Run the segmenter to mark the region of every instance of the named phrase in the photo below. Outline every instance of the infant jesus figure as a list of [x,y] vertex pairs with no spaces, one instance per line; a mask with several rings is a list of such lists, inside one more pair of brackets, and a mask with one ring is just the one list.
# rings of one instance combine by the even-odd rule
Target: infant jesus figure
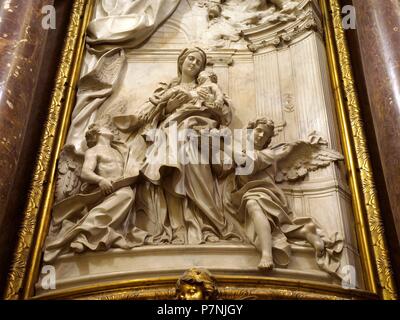
[[[147,121],[151,121],[163,112],[170,113],[174,112],[178,108],[183,111],[198,110],[215,110],[217,113],[222,112],[225,97],[223,92],[217,83],[218,83],[217,75],[212,71],[206,70],[199,73],[196,84],[181,84],[167,90],[160,96],[150,98],[150,100],[156,107],[145,114],[143,118]],[[181,103],[168,103],[171,101],[178,101]]]
[[[214,72],[210,71],[203,71],[198,75],[197,82],[198,86],[193,89],[182,84],[178,86],[168,90],[162,95],[161,100],[157,103],[167,102],[171,98],[177,95],[181,94],[185,94],[188,102],[182,105],[182,107],[187,108],[193,108],[193,107],[201,109],[203,107],[209,107],[222,108],[224,101],[224,95],[222,91],[218,85],[218,80],[217,76]],[[170,112],[174,110],[166,110]]]
[[218,109],[222,109],[224,102],[224,94],[221,89],[218,85],[218,80],[217,76],[214,72],[210,71],[202,71],[199,75],[197,79],[199,86],[196,92],[201,91],[208,93],[204,97],[206,98],[202,101],[198,97],[196,105],[201,108],[203,104],[209,107],[214,107]]

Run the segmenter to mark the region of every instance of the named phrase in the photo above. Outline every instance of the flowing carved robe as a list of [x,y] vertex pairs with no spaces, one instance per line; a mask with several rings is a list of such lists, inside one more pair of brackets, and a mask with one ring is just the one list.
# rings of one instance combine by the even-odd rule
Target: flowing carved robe
[[[227,98],[222,109],[218,110],[206,107],[200,108],[187,103],[168,114],[163,107],[154,103],[169,87],[163,86],[156,90],[156,94],[152,100],[153,104],[149,103],[142,108],[149,111],[153,108],[161,107],[157,120],[149,129],[159,129],[155,131],[147,131],[153,142],[148,148],[146,154],[146,159],[141,171],[147,182],[138,188],[136,212],[136,225],[144,229],[148,228],[147,220],[156,220],[160,225],[151,224],[158,230],[167,233],[172,232],[172,240],[180,240],[185,243],[194,244],[205,242],[212,235],[224,240],[241,239],[240,233],[231,222],[224,217],[216,180],[212,173],[209,161],[200,151],[199,147],[198,130],[217,128],[222,124],[229,124],[231,117],[231,111]],[[143,187],[152,192],[142,192]],[[192,137],[188,132],[195,133]],[[121,116],[119,120],[121,124]]]
[[[272,235],[272,246],[274,262],[278,265],[285,267],[289,265],[291,252],[289,243],[290,233],[301,228],[308,223],[315,223],[311,217],[303,217],[295,218],[290,208],[286,197],[281,188],[276,185],[274,178],[276,174],[277,163],[273,151],[267,149],[254,152],[254,165],[253,174],[245,176],[237,176],[231,175],[221,184],[223,187],[225,214],[235,216],[240,223],[245,227],[246,234],[251,242],[256,245],[258,240],[255,231],[254,226],[251,221],[247,216],[246,204],[248,200],[253,200],[257,202],[270,222]],[[318,265],[324,270],[330,273],[335,274],[339,265],[339,261],[336,256],[336,252],[341,252],[344,243],[335,235],[333,238],[329,238],[321,229],[319,233],[325,244],[325,254],[321,257],[316,258]]]

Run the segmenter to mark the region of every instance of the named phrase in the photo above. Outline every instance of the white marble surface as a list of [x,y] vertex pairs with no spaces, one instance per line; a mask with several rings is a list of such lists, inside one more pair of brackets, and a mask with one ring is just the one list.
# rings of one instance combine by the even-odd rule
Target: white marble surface
[[[242,43],[221,48],[206,48],[209,59],[209,67],[218,75],[220,87],[232,98],[234,116],[231,128],[241,128],[257,116],[271,117],[277,125],[282,125],[282,130],[274,139],[273,144],[306,138],[311,132],[316,131],[328,141],[331,148],[340,151],[341,147],[333,97],[324,45],[318,30],[320,23],[317,18],[316,26],[297,34],[292,31],[305,23],[296,21],[274,25],[261,25],[246,33],[250,43],[255,44],[258,49],[251,51]],[[208,246],[174,246],[142,247],[127,251],[113,250],[82,255],[67,255],[60,258],[55,265],[57,273],[57,290],[108,281],[148,278],[164,275],[178,275],[188,268],[195,266],[205,267],[218,274],[263,275],[257,269],[258,253],[253,247],[233,244]],[[197,45],[204,46],[204,8],[189,5],[195,1],[181,1],[177,10],[168,20],[141,48],[127,51],[127,66],[120,85],[109,100],[102,106],[102,110],[126,100],[129,110],[133,111],[146,101],[160,81],[168,82],[176,76],[176,58],[183,47]],[[313,217],[322,227],[330,232],[338,232],[344,237],[345,247],[342,257],[342,266],[353,265],[357,271],[358,287],[363,288],[361,267],[358,254],[354,220],[349,189],[346,183],[344,164],[333,164],[329,167],[312,173],[304,181],[282,185],[296,215]],[[290,266],[286,269],[276,269],[267,276],[334,283],[333,278],[317,268],[312,248],[294,247]],[[301,0],[300,3],[305,12],[311,12],[318,17],[317,1]],[[291,33],[290,41],[271,42],[278,34]],[[44,293],[38,289],[38,294]]]
[[[315,281],[337,285],[341,283],[334,280],[324,272],[319,269],[315,262],[314,253],[312,247],[292,246],[293,258],[287,269],[277,268],[267,274],[258,270],[259,254],[254,247],[250,246],[219,243],[221,244],[190,246],[148,246],[127,250],[116,249],[105,252],[99,252],[82,255],[75,255],[71,254],[61,257],[54,265],[56,272],[56,290],[117,281],[156,278],[162,276],[180,276],[184,271],[194,267],[204,267],[210,270],[213,274],[220,275],[265,276],[273,278],[284,278]],[[41,279],[39,279],[36,289],[36,295],[45,294],[49,292],[41,288]]]

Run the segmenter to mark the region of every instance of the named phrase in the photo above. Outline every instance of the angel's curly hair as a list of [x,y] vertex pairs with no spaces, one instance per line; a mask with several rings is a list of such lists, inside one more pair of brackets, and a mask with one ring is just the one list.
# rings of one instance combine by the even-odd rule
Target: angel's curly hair
[[247,129],[255,129],[258,125],[262,125],[266,126],[272,130],[276,129],[275,128],[275,126],[274,121],[265,117],[261,117],[259,118],[258,118],[249,122],[247,126]]
[[[254,129],[260,125],[265,127],[271,131],[272,132],[274,132],[275,128],[275,126],[274,121],[265,117],[261,117],[249,122],[246,128],[251,130]],[[271,142],[272,138],[271,136],[270,140],[269,138],[263,147],[263,148],[267,148]]]
[[87,145],[90,148],[94,147],[97,143],[97,139],[101,128],[104,127],[108,128],[113,134],[113,140],[117,140],[118,138],[118,130],[112,124],[108,124],[94,123],[90,125],[89,126],[85,134],[85,137]]
[[203,293],[204,300],[216,300],[218,297],[218,291],[216,285],[216,281],[209,271],[203,268],[192,268],[185,272],[178,280],[176,284],[176,295],[177,299],[180,299],[181,288],[183,284],[196,285],[200,287]]

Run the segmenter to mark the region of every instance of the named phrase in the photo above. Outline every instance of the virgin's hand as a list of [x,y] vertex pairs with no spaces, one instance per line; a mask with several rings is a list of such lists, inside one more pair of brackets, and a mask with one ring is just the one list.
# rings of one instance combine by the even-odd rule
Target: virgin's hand
[[174,111],[176,109],[185,103],[188,102],[189,98],[189,96],[188,94],[183,92],[180,92],[174,96],[170,98],[167,104],[167,111],[170,112]]
[[112,193],[113,191],[113,186],[111,181],[107,179],[103,178],[99,183],[99,186],[104,195],[108,195]]

